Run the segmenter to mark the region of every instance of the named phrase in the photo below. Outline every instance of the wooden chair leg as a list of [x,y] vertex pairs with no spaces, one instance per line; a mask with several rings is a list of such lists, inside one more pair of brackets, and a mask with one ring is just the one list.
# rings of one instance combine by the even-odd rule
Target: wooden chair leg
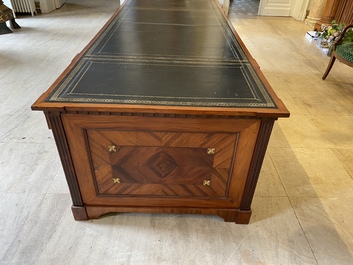
[[0,35],[5,34],[12,33],[12,30],[11,30],[7,27],[6,22],[0,22]]
[[21,28],[17,23],[15,20],[15,18],[14,18],[10,20],[10,24],[13,29],[20,29]]
[[336,59],[337,58],[333,55],[335,54],[332,54],[328,65],[326,70],[323,76],[322,77],[323,80],[325,80],[325,79],[329,73],[332,68],[333,65]]

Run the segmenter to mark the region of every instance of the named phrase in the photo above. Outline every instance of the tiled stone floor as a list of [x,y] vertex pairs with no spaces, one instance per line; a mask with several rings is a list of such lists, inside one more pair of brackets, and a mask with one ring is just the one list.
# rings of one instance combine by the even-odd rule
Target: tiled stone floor
[[228,14],[231,19],[234,16],[257,16],[259,7],[259,4],[260,0],[232,0],[230,3],[229,12]]
[[290,119],[280,119],[275,125],[252,205],[253,214],[249,225],[238,225],[224,222],[217,216],[145,214],[115,214],[96,220],[81,222],[75,222],[70,211],[71,201],[52,135],[48,129],[42,113],[31,111],[30,106],[57,78],[76,54],[83,49],[119,5],[115,0],[69,0],[60,10],[47,14],[19,17],[17,22],[23,27],[14,33],[0,36],[0,239],[0,265],[46,264],[141,264],[224,265],[239,264],[294,265],[298,264],[319,265],[353,265],[353,79],[352,68],[336,62],[330,74],[324,82],[320,79],[330,59],[305,38],[305,32],[310,29],[303,23],[290,18],[247,16],[249,18],[231,17],[232,23],[278,96],[283,100],[291,112]]

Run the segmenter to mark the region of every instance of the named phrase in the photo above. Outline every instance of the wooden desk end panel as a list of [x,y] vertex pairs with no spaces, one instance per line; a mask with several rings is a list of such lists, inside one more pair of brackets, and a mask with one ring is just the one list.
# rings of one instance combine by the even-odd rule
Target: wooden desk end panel
[[[84,115],[62,114],[62,120],[83,203],[72,208],[76,219],[82,219],[83,213],[87,212],[87,218],[96,218],[100,215],[111,211],[136,212],[160,212],[216,214],[230,221],[236,221],[239,217],[240,208],[261,121],[257,119],[174,117],[157,117],[102,115]],[[77,207],[86,208],[79,211]],[[244,210],[248,216],[249,209]]]

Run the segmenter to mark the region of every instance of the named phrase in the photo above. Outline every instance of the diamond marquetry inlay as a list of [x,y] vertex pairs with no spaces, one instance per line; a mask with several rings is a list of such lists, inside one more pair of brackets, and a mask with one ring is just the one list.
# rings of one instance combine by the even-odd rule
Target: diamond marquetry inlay
[[161,178],[163,178],[167,176],[174,170],[178,167],[178,165],[176,161],[170,156],[161,150],[160,152],[154,155],[147,161],[146,166],[150,168],[150,170],[154,172],[155,174]]

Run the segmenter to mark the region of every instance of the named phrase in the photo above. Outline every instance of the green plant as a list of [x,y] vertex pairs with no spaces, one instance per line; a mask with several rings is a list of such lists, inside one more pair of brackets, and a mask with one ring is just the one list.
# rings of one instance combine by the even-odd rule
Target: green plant
[[[332,25],[322,25],[322,32],[319,32],[318,35],[320,37],[326,42],[329,44],[331,44],[335,41],[337,40],[345,26],[344,23],[337,23],[334,19],[331,24]],[[353,40],[353,29],[349,29],[345,34],[344,38],[342,43],[348,42],[352,42]]]
[[353,42],[353,28],[351,28],[347,30],[345,34],[343,39],[343,43],[349,42]]

